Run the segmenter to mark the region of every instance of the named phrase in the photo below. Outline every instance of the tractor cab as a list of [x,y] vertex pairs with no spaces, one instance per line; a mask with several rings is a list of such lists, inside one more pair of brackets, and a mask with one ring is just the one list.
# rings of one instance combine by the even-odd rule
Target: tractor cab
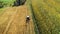
[[26,16],[26,22],[27,24],[30,20],[30,16]]

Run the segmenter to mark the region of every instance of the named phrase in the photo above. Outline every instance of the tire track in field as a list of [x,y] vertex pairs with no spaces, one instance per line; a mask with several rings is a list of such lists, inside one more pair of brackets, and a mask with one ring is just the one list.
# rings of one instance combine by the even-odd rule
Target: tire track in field
[[[14,14],[12,15],[10,20],[7,26],[6,26],[6,28],[3,34],[6,34],[14,18],[14,17],[16,15],[17,11],[14,12]],[[8,10],[8,9],[7,9]],[[9,12],[9,11],[8,12]]]

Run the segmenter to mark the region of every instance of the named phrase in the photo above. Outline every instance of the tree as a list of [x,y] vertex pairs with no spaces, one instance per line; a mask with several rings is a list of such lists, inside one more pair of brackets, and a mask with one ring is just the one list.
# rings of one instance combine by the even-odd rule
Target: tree
[[3,2],[1,0],[0,2],[0,8],[4,7],[3,6]]
[[26,1],[27,0],[16,0],[15,2],[14,0],[14,5],[12,6],[15,6],[24,5]]

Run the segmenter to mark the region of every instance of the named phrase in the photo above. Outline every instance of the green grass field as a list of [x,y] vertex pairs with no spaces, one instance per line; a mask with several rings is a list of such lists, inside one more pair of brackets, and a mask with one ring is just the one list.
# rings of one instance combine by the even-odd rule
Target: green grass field
[[[5,7],[12,6],[15,0],[0,0],[0,5],[4,6]],[[1,2],[2,2],[2,3],[1,4]]]
[[33,17],[34,15],[37,22],[39,31],[40,34],[60,34],[60,0],[31,0],[32,7],[31,7],[33,11],[32,12],[34,13]]

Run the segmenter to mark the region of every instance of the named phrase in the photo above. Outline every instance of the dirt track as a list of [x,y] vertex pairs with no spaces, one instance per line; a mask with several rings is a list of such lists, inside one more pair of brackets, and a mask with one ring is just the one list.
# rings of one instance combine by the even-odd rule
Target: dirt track
[[[0,26],[0,34],[35,34],[33,20],[32,22],[31,12],[28,10],[26,5],[22,6],[16,7],[10,7],[6,8],[4,13],[0,16],[1,19],[0,20],[1,25]],[[31,19],[29,24],[26,24],[26,18],[27,14],[28,16],[29,14]]]

